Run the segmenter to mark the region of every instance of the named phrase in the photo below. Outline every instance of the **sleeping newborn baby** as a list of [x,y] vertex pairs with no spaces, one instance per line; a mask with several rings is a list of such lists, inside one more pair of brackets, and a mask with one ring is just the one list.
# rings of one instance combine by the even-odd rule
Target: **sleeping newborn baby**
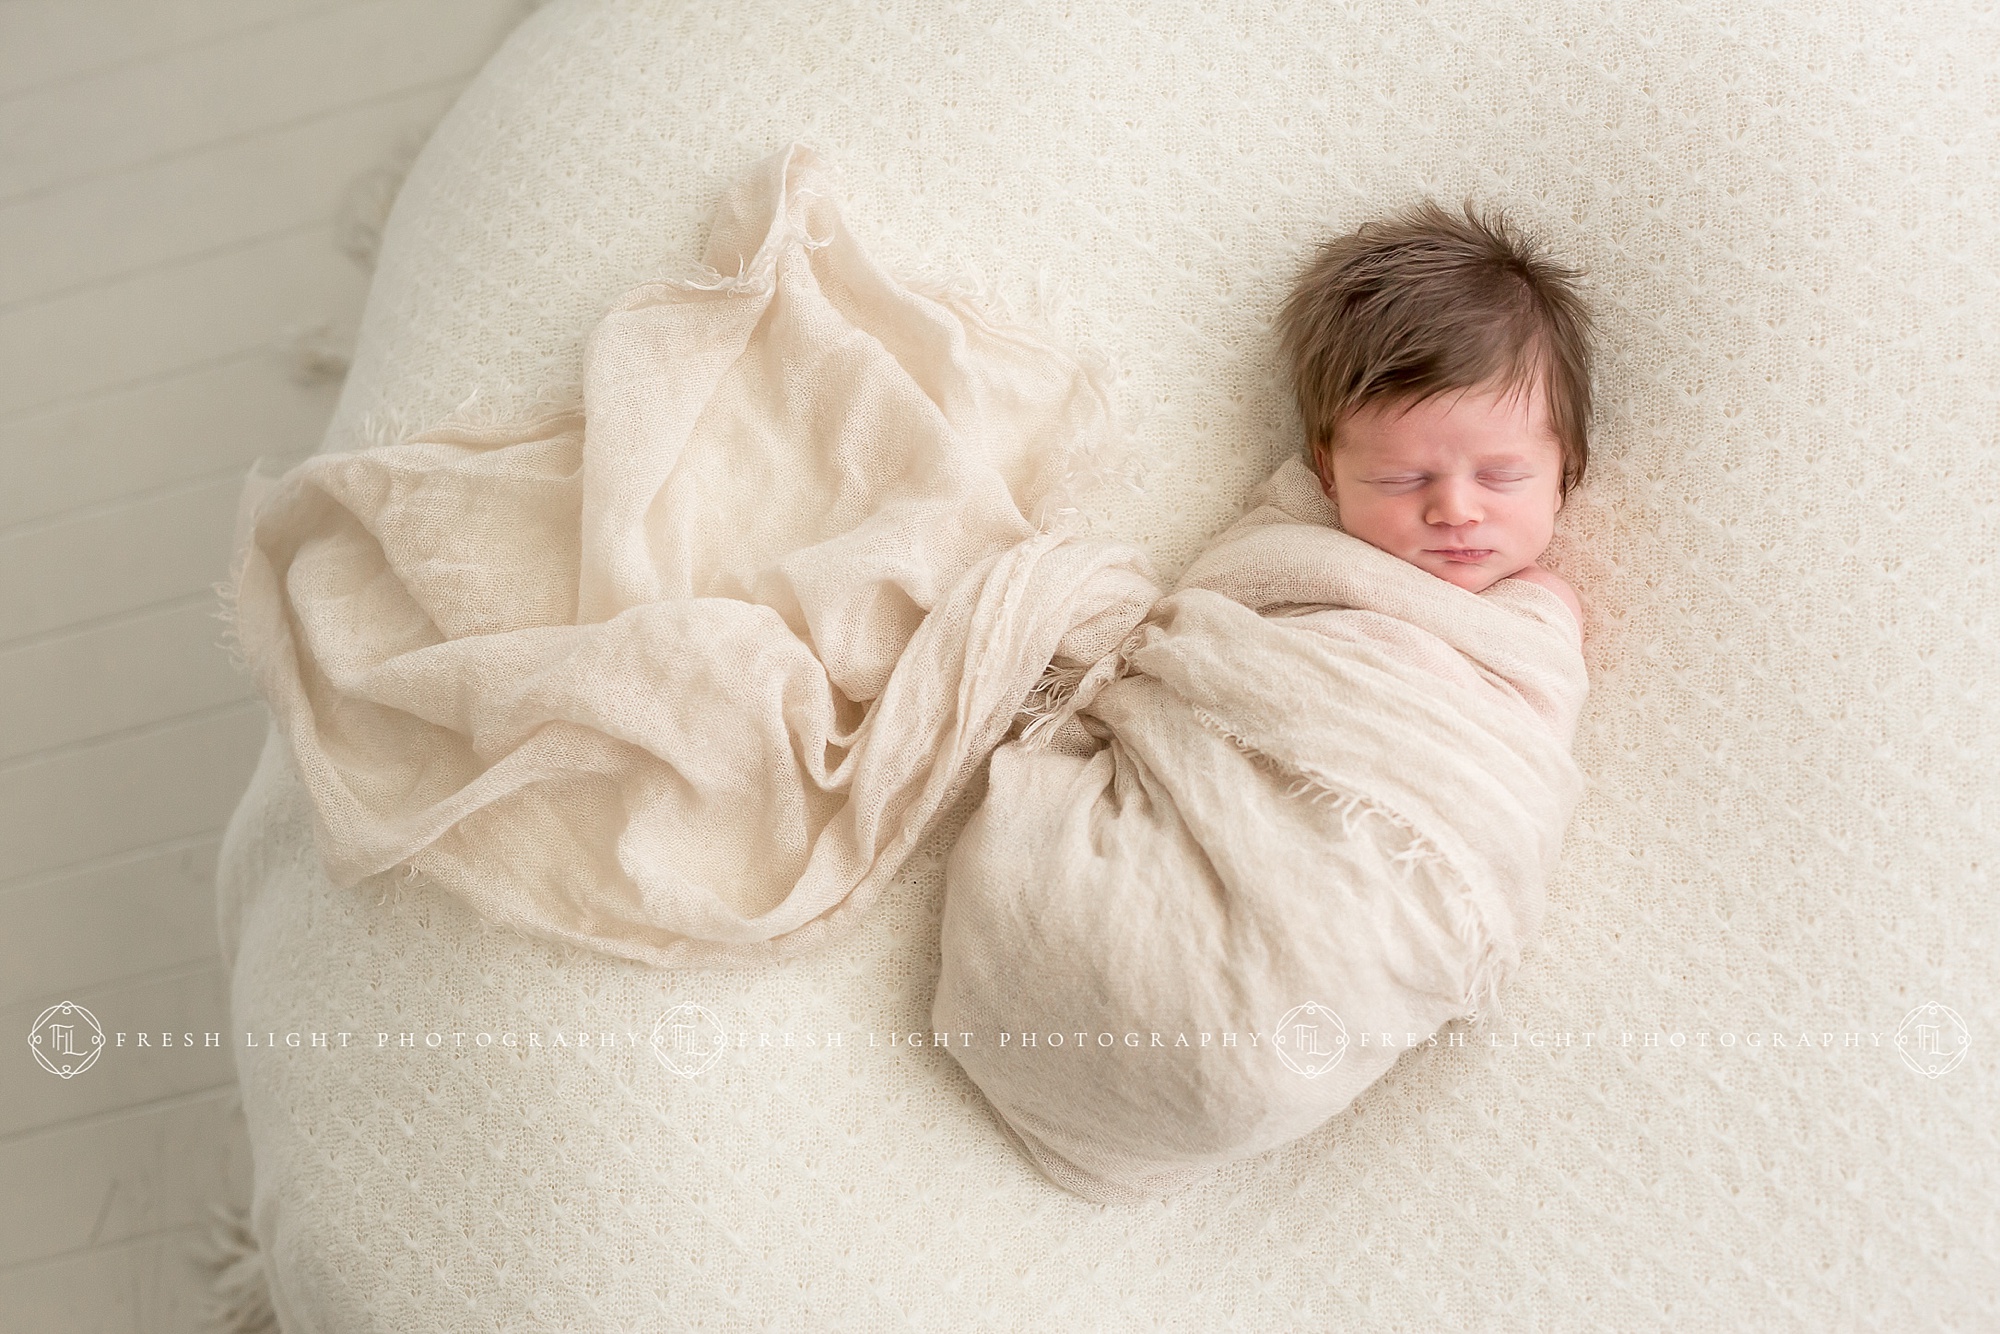
[[1588,317],[1572,278],[1501,219],[1424,204],[1323,245],[1281,311],[1279,326],[1306,432],[1306,457],[1284,462],[1150,609],[1079,621],[1017,739],[993,752],[987,794],[949,855],[934,1024],[1022,1150],[1057,1185],[1100,1203],[1153,1199],[1319,1128],[1445,1023],[1485,1009],[1539,932],[1547,881],[1583,782],[1568,749],[1587,686],[1578,595],[1540,564],[1565,496],[1583,475],[1590,408]]
[[1567,581],[1536,564],[1551,539],[1556,513],[1585,470],[1589,414],[1588,315],[1569,274],[1543,257],[1499,217],[1454,216],[1428,202],[1327,243],[1286,302],[1280,322],[1313,465],[1344,531],[1468,591],[1479,594],[1507,577],[1527,580],[1557,593],[1581,626],[1581,603]]

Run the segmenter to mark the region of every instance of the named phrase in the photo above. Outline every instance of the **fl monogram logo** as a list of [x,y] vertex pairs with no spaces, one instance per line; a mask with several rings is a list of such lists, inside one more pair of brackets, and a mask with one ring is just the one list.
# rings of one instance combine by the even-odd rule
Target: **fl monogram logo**
[[50,1006],[39,1015],[30,1033],[30,1046],[36,1060],[45,1069],[67,1080],[83,1073],[97,1061],[105,1046],[105,1036],[95,1016],[84,1006],[65,1001]]

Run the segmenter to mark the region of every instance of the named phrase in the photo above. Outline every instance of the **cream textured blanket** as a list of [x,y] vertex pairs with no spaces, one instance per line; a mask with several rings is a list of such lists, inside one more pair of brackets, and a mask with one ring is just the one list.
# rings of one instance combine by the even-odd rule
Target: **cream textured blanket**
[[[1093,1201],[1127,1203],[1167,1194],[1217,1166],[1285,1144],[1319,1126],[1383,1074],[1404,1048],[1489,1001],[1540,929],[1545,887],[1582,782],[1568,749],[1587,686],[1578,626],[1551,591],[1514,579],[1474,596],[1338,530],[1308,468],[1292,458],[1261,486],[1244,516],[1206,547],[1118,653],[1085,670],[1062,706],[993,754],[988,791],[947,861],[941,973],[932,1025],[957,1041],[954,1054],[1050,1179]],[[1061,721],[1050,747],[1035,749],[1039,731]]]
[[233,626],[312,797],[321,854],[336,885],[404,867],[525,932],[663,966],[775,960],[815,944],[867,903],[991,754],[988,794],[950,858],[936,1028],[973,1038],[953,1051],[1053,1180],[1093,1199],[1140,1199],[1311,1130],[1387,1069],[1390,1051],[1340,1042],[1340,1030],[1428,1034],[1493,991],[1539,927],[1543,889],[1581,783],[1567,748],[1585,686],[1576,625],[1552,593],[1515,580],[1475,597],[1340,532],[1304,465],[1289,461],[1164,599],[1141,550],[1072,535],[1059,520],[1067,479],[1105,436],[1106,400],[1080,364],[941,293],[925,295],[884,275],[846,232],[813,154],[795,145],[752,170],[721,202],[701,278],[637,289],[592,334],[581,410],[502,427],[456,420],[397,444],[312,458],[254,501],[237,565]]

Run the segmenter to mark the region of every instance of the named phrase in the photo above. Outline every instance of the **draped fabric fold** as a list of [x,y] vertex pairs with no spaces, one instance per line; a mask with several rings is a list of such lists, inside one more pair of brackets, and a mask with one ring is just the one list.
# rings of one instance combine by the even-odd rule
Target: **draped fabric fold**
[[1084,643],[1106,616],[1128,626],[1159,593],[1138,548],[1066,538],[1053,521],[1068,477],[1101,449],[1110,421],[1100,384],[1080,363],[944,294],[923,295],[879,270],[842,224],[825,166],[797,144],[757,165],[722,198],[699,274],[635,289],[589,338],[581,410],[498,427],[453,420],[396,444],[314,457],[251,497],[229,595],[232,630],[313,795],[316,837],[331,879],[344,887],[392,869],[424,877],[524,932],[658,965],[755,963],[805,950],[871,900],[1000,738],[1062,644]]

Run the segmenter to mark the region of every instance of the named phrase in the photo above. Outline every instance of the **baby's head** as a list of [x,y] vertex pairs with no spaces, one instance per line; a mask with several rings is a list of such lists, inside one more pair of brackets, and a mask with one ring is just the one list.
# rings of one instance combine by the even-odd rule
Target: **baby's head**
[[1478,592],[1534,563],[1547,549],[1560,503],[1584,475],[1590,414],[1590,313],[1574,285],[1579,275],[1553,262],[1498,214],[1450,213],[1428,201],[1324,244],[1280,311],[1280,330],[1305,428],[1308,456],[1346,532],[1469,591]]

